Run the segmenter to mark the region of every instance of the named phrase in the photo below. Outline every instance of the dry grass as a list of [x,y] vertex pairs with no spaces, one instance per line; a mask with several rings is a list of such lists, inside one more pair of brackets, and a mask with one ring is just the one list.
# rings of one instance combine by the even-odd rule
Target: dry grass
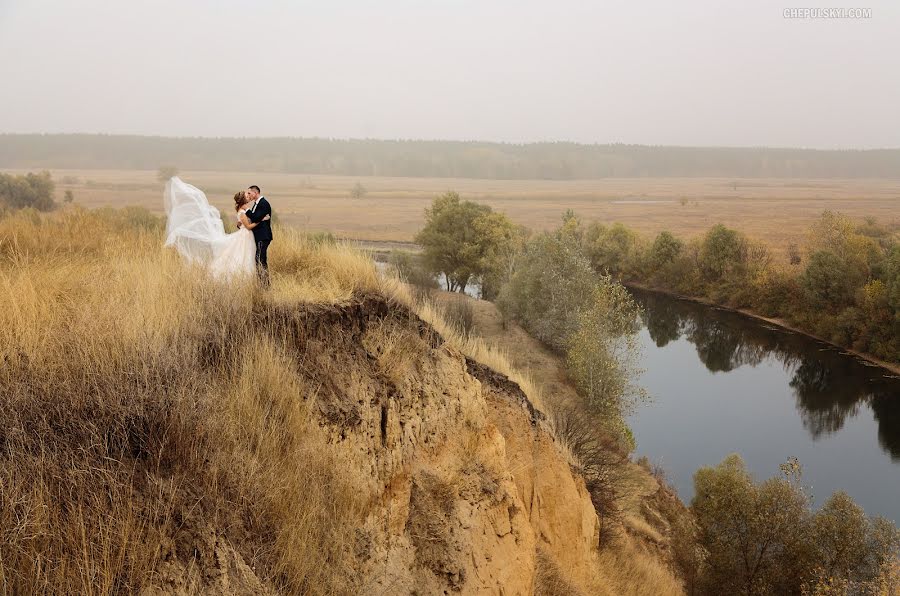
[[447,322],[443,316],[443,308],[431,301],[426,301],[417,305],[417,311],[420,317],[434,327],[447,343],[468,357],[487,366],[492,369],[505,375],[520,386],[536,409],[546,411],[540,388],[529,372],[515,367],[512,363],[508,352],[486,341],[478,335],[461,333],[457,327]]
[[644,596],[649,594],[671,596],[685,594],[681,582],[675,578],[669,568],[655,556],[647,552],[635,541],[625,535],[615,549],[606,549],[601,552],[599,562],[599,575],[594,586],[589,591],[593,594],[607,594],[619,596]]
[[299,373],[291,346],[270,329],[257,326],[260,314],[290,301],[340,302],[359,290],[394,292],[398,288],[381,282],[366,257],[341,246],[319,246],[286,233],[273,246],[273,292],[264,295],[252,284],[223,286],[182,265],[176,255],[159,247],[160,230],[151,223],[143,230],[126,213],[100,214],[71,210],[45,218],[23,213],[0,219],[0,363],[0,594],[134,592],[166,580],[156,572],[165,560],[195,560],[197,565],[212,564],[220,547],[209,535],[217,527],[241,537],[241,556],[272,586],[291,593],[345,593],[354,591],[355,579],[349,568],[354,533],[360,522],[370,480],[361,476],[357,464],[327,443],[308,413],[317,391]]
[[583,593],[573,582],[566,578],[551,556],[546,553],[543,548],[539,547],[536,558],[535,596],[577,596]]
[[[439,179],[373,177],[362,180],[369,193],[362,199],[350,199],[350,190],[361,178],[262,173],[204,172],[183,172],[183,178],[205,189],[219,209],[227,209],[234,191],[258,183],[272,199],[281,223],[311,231],[326,230],[350,239],[410,241],[422,225],[424,208],[439,194],[450,189],[506,213],[516,222],[537,230],[556,227],[563,212],[571,208],[587,220],[620,221],[641,232],[654,235],[664,228],[684,237],[699,235],[718,222],[766,242],[782,256],[791,242],[802,244],[809,225],[826,209],[843,212],[857,218],[871,216],[886,224],[898,221],[899,180],[663,178],[611,179],[572,181]],[[139,205],[158,212],[162,210],[161,189],[154,171],[55,170],[53,178],[73,177],[78,182],[57,187],[60,200],[65,190],[73,190],[76,202],[88,207]]]

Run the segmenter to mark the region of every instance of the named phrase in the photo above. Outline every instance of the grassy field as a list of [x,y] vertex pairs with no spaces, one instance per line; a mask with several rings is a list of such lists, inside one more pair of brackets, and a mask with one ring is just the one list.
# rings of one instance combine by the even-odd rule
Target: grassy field
[[[181,173],[183,179],[203,189],[218,208],[230,210],[232,193],[251,184],[261,185],[282,223],[310,231],[329,231],[341,237],[372,241],[410,241],[422,224],[424,209],[437,194],[454,189],[465,198],[488,204],[534,230],[555,227],[564,211],[571,208],[586,220],[619,221],[650,235],[666,229],[685,236],[697,235],[716,223],[724,223],[766,242],[782,253],[792,241],[802,245],[807,226],[825,209],[840,211],[857,218],[874,217],[885,223],[900,225],[900,180],[665,178],[644,178],[567,181],[316,176],[273,173],[235,173],[200,171]],[[162,184],[156,181],[155,170],[54,170],[59,200],[66,190],[73,190],[75,201],[88,207],[140,205],[162,212]],[[359,182],[367,191],[362,199],[350,198],[350,190]]]

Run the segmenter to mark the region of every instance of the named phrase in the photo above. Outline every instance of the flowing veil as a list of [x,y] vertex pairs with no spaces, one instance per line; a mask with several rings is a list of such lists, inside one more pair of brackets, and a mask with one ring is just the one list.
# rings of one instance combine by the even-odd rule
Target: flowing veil
[[203,191],[173,176],[167,183],[165,193],[165,207],[167,216],[166,239],[165,246],[174,246],[187,261],[207,265],[213,260],[226,235],[220,212],[209,204],[208,200]]

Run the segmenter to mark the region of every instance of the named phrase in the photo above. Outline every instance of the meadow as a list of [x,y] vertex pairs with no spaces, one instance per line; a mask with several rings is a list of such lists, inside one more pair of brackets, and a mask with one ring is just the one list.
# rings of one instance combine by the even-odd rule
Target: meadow
[[[719,222],[772,246],[776,255],[785,256],[790,243],[803,244],[810,225],[826,208],[857,218],[873,217],[889,227],[900,225],[900,179],[648,178],[613,178],[594,180],[497,180],[440,178],[358,177],[251,172],[184,171],[180,177],[204,190],[216,207],[229,212],[233,192],[256,183],[273,202],[280,224],[310,232],[328,231],[339,237],[376,242],[410,242],[424,222],[424,210],[437,195],[449,190],[458,191],[463,198],[485,203],[509,216],[514,222],[536,230],[554,229],[567,209],[575,210],[584,220],[617,221],[648,235],[667,229],[684,238],[701,234]],[[88,207],[137,205],[162,213],[162,184],[156,180],[156,170],[51,170],[57,185],[57,200],[62,200],[67,189],[73,192],[75,203]],[[352,198],[352,189],[359,183],[366,190],[361,198]],[[5,170],[14,174],[25,170]]]

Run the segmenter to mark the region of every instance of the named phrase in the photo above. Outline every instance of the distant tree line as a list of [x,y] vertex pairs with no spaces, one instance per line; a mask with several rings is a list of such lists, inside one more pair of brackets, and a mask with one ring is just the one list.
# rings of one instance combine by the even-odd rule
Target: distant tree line
[[818,150],[773,148],[669,147],[619,144],[590,145],[565,142],[551,142],[520,144],[503,143],[403,140],[346,140],[315,138],[185,138],[74,134],[0,134],[0,168],[155,169],[162,163],[178,163],[181,169],[265,171],[293,173],[365,176],[456,177],[496,179],[591,179],[611,177],[782,177],[793,178],[862,177],[895,178],[900,176],[900,149],[858,150]]

